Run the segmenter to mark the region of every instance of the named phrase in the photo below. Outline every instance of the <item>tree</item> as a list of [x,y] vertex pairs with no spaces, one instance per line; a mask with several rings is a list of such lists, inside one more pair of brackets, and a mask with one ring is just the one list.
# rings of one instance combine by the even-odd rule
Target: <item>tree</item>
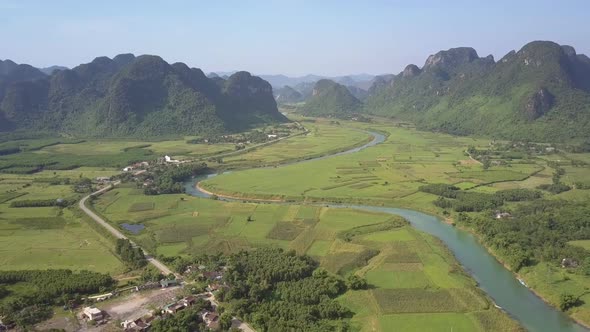
[[566,293],[562,293],[560,297],[560,302],[559,306],[562,311],[567,311],[568,309],[576,306],[579,305],[579,299],[573,295]]
[[229,313],[225,312],[220,317],[220,322],[219,322],[221,330],[226,331],[230,329],[232,324],[232,317]]
[[368,285],[366,279],[365,279],[353,274],[352,274],[347,278],[346,283],[347,287],[352,290],[366,289]]
[[590,257],[586,257],[588,258],[585,258],[581,266],[582,272],[586,275],[590,275]]

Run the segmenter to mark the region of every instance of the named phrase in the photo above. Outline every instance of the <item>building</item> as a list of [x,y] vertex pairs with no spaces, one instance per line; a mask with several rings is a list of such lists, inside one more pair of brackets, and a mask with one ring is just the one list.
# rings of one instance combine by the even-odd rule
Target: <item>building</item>
[[124,168],[123,167],[123,172],[129,172],[133,170],[134,168],[132,166],[128,166]]
[[202,318],[206,325],[209,329],[215,330],[219,328],[219,315],[214,312],[210,312],[206,310],[202,313]]
[[266,136],[270,139],[274,139],[278,137],[278,135],[274,134],[269,134]]
[[171,303],[173,304],[166,305],[163,309],[163,313],[174,314],[175,314],[179,311],[184,309],[185,307],[185,305],[181,303]]
[[510,218],[511,216],[511,214],[507,212],[498,212],[495,214],[495,218],[498,219]]
[[181,300],[181,303],[186,307],[194,305],[196,303],[197,299],[196,297],[191,295]]
[[126,331],[144,331],[148,330],[151,325],[149,322],[146,322],[140,318],[141,319],[133,320],[135,321],[129,320],[125,320],[125,321],[121,323],[121,327]]
[[165,279],[167,280],[161,280],[160,283],[161,287],[164,288],[175,286],[178,286],[179,284],[179,282],[178,281],[174,279],[169,279],[171,280]]
[[104,318],[103,312],[99,309],[94,307],[85,307],[83,310],[83,315],[90,320],[94,321],[101,320]]
[[164,157],[166,162],[171,163],[178,163],[181,161],[177,160],[171,159],[171,157],[167,155]]

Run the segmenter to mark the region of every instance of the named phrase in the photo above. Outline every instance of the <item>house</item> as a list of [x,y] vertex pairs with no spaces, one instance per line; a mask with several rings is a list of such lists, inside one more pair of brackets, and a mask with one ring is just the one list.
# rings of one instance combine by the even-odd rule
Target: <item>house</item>
[[179,284],[179,282],[177,280],[173,279],[167,280],[169,279],[164,279],[166,280],[161,280],[160,283],[161,287],[164,288],[175,286],[178,286]]
[[102,310],[99,309],[94,307],[85,307],[83,310],[83,316],[85,316],[89,320],[93,321],[102,320],[104,317]]
[[576,260],[569,258],[563,258],[561,262],[561,267],[564,268],[574,268],[578,267],[578,263]]
[[171,163],[179,163],[179,160],[175,160],[170,157],[171,156],[165,155],[165,157],[164,157],[166,162]]
[[124,168],[123,167],[123,172],[131,172],[134,168],[132,166],[128,166]]
[[110,181],[110,177],[98,177],[94,180],[96,180],[96,182],[101,183],[109,182]]
[[497,219],[501,219],[508,218],[512,217],[510,213],[506,212],[496,212],[495,217]]
[[206,288],[207,291],[211,292],[218,291],[216,290],[220,289],[220,285],[216,284],[209,284]]
[[202,318],[206,325],[209,329],[215,330],[219,328],[219,316],[218,314],[214,312],[210,312],[206,310],[202,312]]
[[278,135],[274,134],[269,134],[266,136],[270,139],[274,139],[278,137]]
[[186,297],[181,300],[181,303],[186,307],[194,305],[196,303],[197,299],[196,297],[191,295],[191,296]]
[[173,304],[166,305],[163,309],[163,313],[174,314],[175,314],[179,311],[184,309],[186,307],[181,303],[171,303]]
[[215,271],[212,271],[208,272],[204,272],[202,273],[203,277],[212,281],[217,280],[221,280],[222,278],[222,273]]
[[146,331],[152,325],[148,322],[146,322],[141,319],[133,320],[135,321],[129,320],[125,320],[125,321],[121,323],[121,325],[125,331]]

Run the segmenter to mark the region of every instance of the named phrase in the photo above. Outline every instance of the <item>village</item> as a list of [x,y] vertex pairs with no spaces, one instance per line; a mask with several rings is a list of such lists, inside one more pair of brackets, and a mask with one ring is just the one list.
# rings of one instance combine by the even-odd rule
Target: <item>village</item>
[[209,270],[202,265],[196,267],[191,266],[186,269],[185,275],[197,276],[202,286],[204,282],[207,286],[201,291],[195,283],[167,277],[157,282],[147,282],[143,284],[122,289],[115,293],[109,293],[90,296],[85,299],[86,306],[81,306],[75,309],[80,331],[149,331],[156,321],[169,319],[186,310],[197,310],[199,318],[206,329],[212,331],[226,330],[231,329],[237,331],[254,331],[251,327],[232,316],[229,326],[221,322],[224,310],[215,296],[222,290],[226,291],[231,287],[223,281],[225,267],[214,270]]

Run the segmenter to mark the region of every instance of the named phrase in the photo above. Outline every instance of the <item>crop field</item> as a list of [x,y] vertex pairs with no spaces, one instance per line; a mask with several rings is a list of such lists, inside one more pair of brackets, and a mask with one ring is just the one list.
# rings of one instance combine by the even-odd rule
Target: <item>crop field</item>
[[[427,315],[422,316],[422,322],[407,331],[420,331],[423,326],[438,326],[444,328],[455,326],[493,332],[495,326],[484,328],[473,314],[491,310],[487,298],[478,292],[473,283],[456,264],[453,257],[433,238],[416,231],[400,218],[388,214],[344,208],[306,205],[291,205],[226,202],[183,195],[164,195],[156,196],[130,195],[132,188],[117,188],[101,196],[94,204],[96,210],[117,226],[124,222],[140,223],[147,227],[137,234],[127,234],[147,249],[161,256],[192,255],[220,252],[228,253],[263,246],[277,246],[314,256],[326,270],[344,277],[352,273],[366,277],[371,289],[364,291],[352,291],[342,296],[341,302],[355,313],[352,324],[361,326],[365,319],[372,320],[377,331],[388,331],[388,326],[397,322],[403,326],[410,326],[419,313],[437,313],[430,321]],[[133,212],[130,208],[138,205],[152,206],[154,210]]]
[[[301,163],[270,169],[253,169],[225,174],[204,181],[202,185],[209,190],[224,194],[253,198],[257,197],[266,198],[270,197],[297,200],[319,200],[357,202],[406,206],[403,198],[416,193],[419,187],[427,183],[460,183],[465,189],[479,185],[526,180],[530,176],[543,168],[533,164],[511,164],[500,166],[494,166],[485,171],[480,163],[461,163],[466,159],[465,150],[469,145],[484,146],[488,143],[484,140],[423,132],[411,129],[374,125],[368,128],[388,132],[389,136],[385,142],[353,154],[339,156],[307,163]],[[431,196],[423,203],[429,203],[437,197]],[[264,181],[270,177],[274,181]]]
[[87,140],[83,142],[75,144],[61,144],[49,146],[37,151],[38,154],[64,154],[87,155],[108,155],[119,152],[123,152],[134,149],[152,150],[156,155],[161,156],[167,154],[173,156],[212,154],[222,152],[231,151],[235,148],[233,144],[188,144],[184,138],[183,140],[176,140],[149,142],[141,141],[109,140]]
[[282,140],[274,144],[247,153],[224,158],[223,161],[226,166],[230,167],[234,164],[247,165],[253,167],[276,164],[288,160],[306,159],[347,149],[353,146],[361,144],[370,140],[370,136],[359,130],[354,130],[348,127],[331,124],[326,120],[319,120],[315,123],[304,123],[310,133]]
[[69,171],[46,171],[32,175],[0,174],[0,269],[6,270],[64,268],[75,270],[85,269],[100,272],[119,273],[124,270],[123,265],[112,252],[114,246],[88,225],[88,221],[73,207],[62,209],[56,207],[10,208],[12,201],[27,200],[40,200],[77,197],[70,185],[52,185],[47,182],[38,180],[53,177],[75,179],[81,176],[108,176],[118,173],[112,169],[94,168],[83,168]]

